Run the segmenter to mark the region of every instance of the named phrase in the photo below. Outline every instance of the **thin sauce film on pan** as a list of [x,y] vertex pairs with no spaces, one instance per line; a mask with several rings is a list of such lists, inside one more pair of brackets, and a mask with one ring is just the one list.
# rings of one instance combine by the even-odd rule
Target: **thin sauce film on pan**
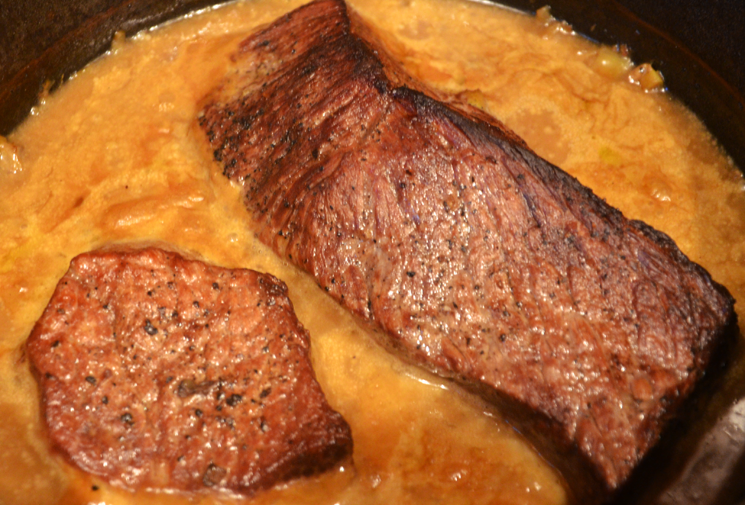
[[[336,470],[257,495],[255,503],[435,503],[560,504],[567,502],[560,478],[495,411],[439,379],[400,362],[375,345],[373,339],[307,277],[262,246],[247,227],[240,195],[204,158],[193,126],[200,99],[223,78],[229,55],[250,32],[305,2],[294,0],[259,0],[238,3],[207,11],[127,40],[116,39],[109,55],[94,62],[41,104],[27,121],[0,146],[0,320],[6,321],[0,330],[0,495],[8,505],[32,503],[231,503],[233,499],[141,493],[133,497],[71,468],[49,452],[40,423],[37,388],[19,350],[73,256],[111,242],[162,241],[228,268],[247,267],[274,274],[286,282],[298,317],[310,333],[314,368],[330,404],[348,420],[354,437],[354,461]],[[354,0],[349,4],[375,27],[392,52],[412,74],[439,89],[461,95],[514,129],[537,153],[572,174],[629,217],[642,219],[670,235],[690,258],[703,266],[738,299],[745,299],[745,200],[742,177],[691,114],[660,92],[646,92],[639,73],[625,66],[617,72],[603,64],[615,58],[544,15],[536,19],[487,5],[443,0]]]

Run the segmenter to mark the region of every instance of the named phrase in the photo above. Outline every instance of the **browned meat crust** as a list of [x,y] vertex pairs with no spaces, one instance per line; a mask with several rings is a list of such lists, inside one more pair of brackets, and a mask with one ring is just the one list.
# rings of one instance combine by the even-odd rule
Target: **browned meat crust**
[[112,483],[130,489],[150,488],[186,491],[219,490],[248,494],[291,478],[328,469],[352,452],[351,430],[341,416],[329,407],[310,366],[308,335],[296,318],[284,284],[274,277],[249,270],[220,268],[154,248],[141,250],[85,253],[75,258],[29,338],[26,349],[41,387],[46,424],[52,444],[77,466]]
[[629,221],[566,173],[539,158],[498,121],[460,105],[434,100],[424,86],[405,76],[356,18],[350,22],[342,1],[330,0],[308,4],[245,40],[234,57],[235,67],[222,86],[209,95],[199,121],[226,176],[240,183],[262,240],[312,274],[328,293],[380,332],[380,341],[409,360],[454,379],[500,405],[562,471],[579,499],[586,503],[608,500],[659,438],[661,430],[704,373],[713,352],[735,328],[734,300],[702,268],[688,260],[667,236],[638,221]]

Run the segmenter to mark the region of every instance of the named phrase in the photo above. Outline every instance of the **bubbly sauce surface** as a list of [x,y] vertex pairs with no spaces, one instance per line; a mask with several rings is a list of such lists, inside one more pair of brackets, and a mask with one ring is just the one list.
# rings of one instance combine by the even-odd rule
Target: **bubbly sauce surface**
[[[355,446],[353,460],[324,475],[299,480],[244,501],[254,503],[409,503],[562,504],[568,500],[559,477],[493,409],[438,378],[403,363],[387,353],[307,276],[277,257],[254,238],[239,193],[201,153],[198,129],[194,125],[199,102],[221,79],[236,45],[257,27],[304,3],[300,0],[252,0],[212,9],[126,40],[115,38],[110,53],[91,64],[39,105],[25,123],[6,140],[0,138],[0,342],[0,501],[4,504],[244,503],[239,498],[122,491],[80,472],[49,451],[44,437],[37,387],[20,349],[74,255],[114,242],[161,241],[225,267],[246,267],[274,274],[286,282],[299,319],[311,334],[313,364],[328,400],[351,424]],[[537,153],[566,170],[630,217],[641,219],[669,234],[689,257],[703,266],[738,299],[745,299],[745,197],[742,177],[692,115],[661,93],[649,93],[598,65],[603,49],[567,32],[567,25],[533,18],[492,6],[451,0],[352,0],[348,3],[373,25],[408,70],[434,87],[458,94],[502,120],[524,138]]]

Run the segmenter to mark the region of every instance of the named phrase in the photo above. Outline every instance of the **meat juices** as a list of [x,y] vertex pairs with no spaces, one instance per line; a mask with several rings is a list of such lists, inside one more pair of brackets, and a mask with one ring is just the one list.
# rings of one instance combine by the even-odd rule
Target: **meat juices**
[[42,391],[45,419],[52,444],[75,465],[116,485],[131,489],[145,488],[190,491],[211,489],[248,494],[298,476],[316,473],[332,467],[353,451],[350,429],[344,419],[329,406],[310,366],[308,334],[295,317],[285,284],[270,275],[249,270],[220,268],[154,248],[139,250],[84,253],[74,259],[29,338],[26,349]]
[[655,443],[668,420],[679,410],[712,361],[712,355],[733,339],[736,322],[732,297],[699,266],[689,261],[670,238],[641,222],[628,220],[572,177],[534,154],[514,133],[484,113],[431,91],[402,72],[359,18],[349,18],[342,1],[328,0],[307,4],[246,39],[234,55],[234,66],[223,83],[208,96],[198,120],[226,177],[241,184],[261,240],[311,274],[330,295],[379,332],[380,342],[406,359],[455,380],[496,404],[564,475],[577,500],[586,504],[609,500]]

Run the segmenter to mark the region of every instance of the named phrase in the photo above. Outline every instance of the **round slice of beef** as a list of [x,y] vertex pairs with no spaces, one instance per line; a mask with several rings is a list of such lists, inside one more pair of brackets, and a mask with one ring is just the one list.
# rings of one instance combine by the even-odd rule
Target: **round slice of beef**
[[209,489],[249,494],[292,478],[329,469],[352,451],[350,427],[328,404],[314,375],[309,358],[309,336],[295,316],[285,285],[273,276],[243,269],[219,268],[156,248],[137,250],[99,251],[76,256],[30,336],[25,348],[40,385],[45,419],[52,445],[79,468],[124,488],[194,491]]

